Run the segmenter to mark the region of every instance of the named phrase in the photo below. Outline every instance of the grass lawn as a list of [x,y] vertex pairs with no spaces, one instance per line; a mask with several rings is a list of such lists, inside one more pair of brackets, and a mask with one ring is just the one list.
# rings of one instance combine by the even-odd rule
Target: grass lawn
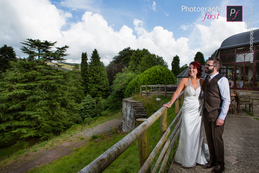
[[[54,161],[48,164],[35,168],[28,172],[33,173],[67,173],[78,172],[116,143],[127,135],[126,133],[120,133],[115,129],[110,132],[106,134],[92,136],[92,139],[88,142],[82,147],[78,148],[74,148],[73,153],[60,159]],[[104,172],[120,173],[123,172],[138,172],[139,167],[138,144],[136,140],[131,146],[110,165]],[[24,152],[31,150],[40,149],[40,147],[52,147],[59,144],[58,140],[59,141],[70,140],[69,137],[85,129],[86,127],[82,125],[77,125],[73,127],[54,139],[47,141],[43,142],[23,151]],[[146,99],[142,100],[143,105],[147,111],[148,116],[152,115],[156,111],[160,108],[162,103],[168,102],[172,97],[164,97],[160,96],[161,100],[158,102],[155,101],[155,97],[150,99]],[[160,138],[160,120],[158,120],[148,129],[149,141],[149,148],[150,154],[158,142]],[[98,124],[121,115],[123,113],[115,113],[109,117],[104,117],[94,124],[90,126],[94,126]],[[174,118],[174,105],[168,111],[168,127]],[[174,153],[176,149],[176,143],[170,155],[169,164]],[[152,165],[153,168],[159,155],[159,152]],[[137,99],[144,99],[142,98],[134,98]],[[13,157],[12,160],[16,160]]]
[[[34,169],[29,172],[32,173],[48,173],[52,172],[59,173],[65,173],[78,172],[116,143],[128,134],[119,133],[119,134],[114,133],[111,137],[106,134],[97,137],[95,135],[92,140],[84,146],[79,148],[74,149],[73,155],[66,156],[47,165],[42,166]],[[138,144],[136,140],[131,146],[110,165],[104,172],[120,173],[124,172],[127,173],[138,172],[139,168]],[[160,121],[158,120],[150,127],[148,131],[149,139],[149,143],[150,153],[153,150],[160,138]],[[170,101],[170,97],[162,98],[159,103],[155,102],[153,97],[153,100],[148,100],[150,107],[150,103],[154,103],[151,107],[156,111],[158,108],[159,110],[161,103]],[[174,109],[172,105],[172,108],[168,109],[168,127],[174,118]],[[171,160],[174,152],[177,146],[175,146],[169,160]],[[159,154],[158,154],[152,166],[153,167],[157,158],[158,158]],[[95,142],[96,138],[100,138],[99,142]]]

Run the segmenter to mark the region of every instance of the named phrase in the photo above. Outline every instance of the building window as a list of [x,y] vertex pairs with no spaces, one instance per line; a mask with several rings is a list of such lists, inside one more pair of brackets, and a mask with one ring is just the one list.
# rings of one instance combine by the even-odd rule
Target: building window
[[228,57],[228,62],[235,62],[235,57],[232,55]]
[[222,66],[220,72],[220,73],[228,79],[230,88],[254,90],[259,90],[259,45],[255,45],[254,47],[256,51],[255,50],[254,54],[250,52],[249,47],[249,46],[239,48],[231,49],[231,51],[227,50],[220,51],[220,57],[222,61]]
[[245,88],[252,88],[253,86],[253,64],[247,63],[245,65]]
[[236,67],[236,87],[239,88],[243,88],[243,64],[238,64]]
[[228,73],[227,78],[228,78],[230,87],[234,87],[234,66],[230,65],[227,67],[227,75]]
[[227,77],[226,72],[226,66],[221,66],[220,72],[221,74],[222,75],[226,77]]
[[222,57],[221,58],[222,63],[227,63],[227,57],[224,56]]
[[236,54],[236,62],[243,62],[248,61],[252,62],[253,60],[253,54],[251,53],[243,53],[241,54]]

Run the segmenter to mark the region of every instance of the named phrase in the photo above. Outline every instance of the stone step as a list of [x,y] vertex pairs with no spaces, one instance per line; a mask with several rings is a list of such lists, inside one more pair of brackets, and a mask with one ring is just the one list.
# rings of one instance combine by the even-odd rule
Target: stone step
[[145,109],[143,108],[139,108],[135,109],[134,107],[134,111],[145,111]]
[[147,116],[147,114],[143,113],[141,114],[135,114],[135,116]]
[[142,103],[132,103],[132,105],[133,107],[138,106],[142,106],[143,107]]

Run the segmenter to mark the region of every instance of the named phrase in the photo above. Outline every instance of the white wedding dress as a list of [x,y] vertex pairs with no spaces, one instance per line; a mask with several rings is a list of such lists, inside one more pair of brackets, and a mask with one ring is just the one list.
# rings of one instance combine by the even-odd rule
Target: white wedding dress
[[202,102],[200,98],[201,88],[199,80],[198,79],[197,89],[195,90],[191,82],[190,77],[187,86],[184,92],[184,100],[182,108],[182,121],[181,125],[179,143],[175,156],[174,160],[178,163],[185,167],[192,167],[196,166],[196,163],[203,165],[206,164],[209,157],[208,146],[204,142],[204,137],[202,117]]

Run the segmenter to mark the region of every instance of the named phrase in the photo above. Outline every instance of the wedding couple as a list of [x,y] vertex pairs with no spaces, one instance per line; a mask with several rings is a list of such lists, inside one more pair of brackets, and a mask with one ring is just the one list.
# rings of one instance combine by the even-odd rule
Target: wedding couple
[[[224,171],[224,145],[222,137],[224,129],[224,123],[228,110],[230,102],[229,84],[227,78],[218,73],[221,66],[221,59],[214,57],[210,57],[205,66],[205,72],[209,74],[204,79],[200,79],[202,73],[201,64],[195,61],[190,63],[189,68],[189,78],[183,78],[180,82],[169,104],[163,104],[167,108],[171,107],[174,102],[184,88],[184,101],[182,107],[182,120],[179,144],[175,156],[175,161],[185,167],[194,167],[197,163],[204,166],[202,167],[205,169],[214,167],[211,172],[214,173],[220,173]],[[206,137],[209,149],[209,154],[207,151],[207,144],[204,143],[203,128],[203,124],[205,129]]]

